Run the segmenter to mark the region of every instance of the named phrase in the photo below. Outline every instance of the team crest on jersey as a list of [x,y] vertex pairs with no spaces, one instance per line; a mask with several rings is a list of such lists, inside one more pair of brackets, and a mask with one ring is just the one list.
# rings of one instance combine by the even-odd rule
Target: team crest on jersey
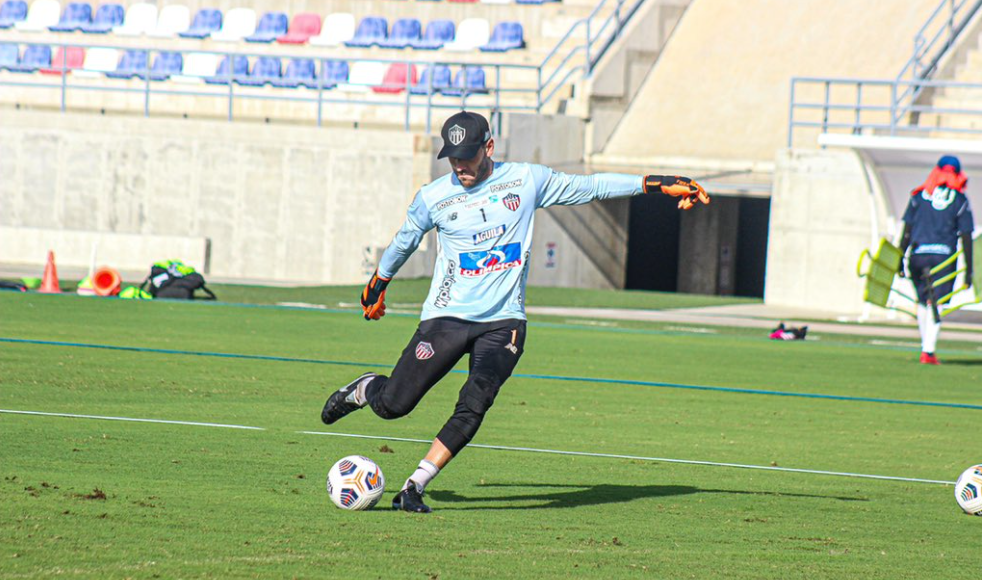
[[522,199],[517,195],[513,193],[510,193],[501,200],[507,208],[512,211],[516,211],[520,205]]
[[938,211],[943,211],[955,201],[957,190],[943,186],[937,186],[930,195],[926,190],[922,192],[922,196],[925,200],[930,202],[933,208]]
[[415,350],[415,355],[418,360],[426,360],[432,357],[435,353],[435,352],[430,342],[419,342]]
[[468,252],[459,254],[461,275],[467,277],[478,277],[489,273],[502,271],[513,268],[520,267],[522,263],[521,243],[515,242],[500,246],[496,246],[487,251]]

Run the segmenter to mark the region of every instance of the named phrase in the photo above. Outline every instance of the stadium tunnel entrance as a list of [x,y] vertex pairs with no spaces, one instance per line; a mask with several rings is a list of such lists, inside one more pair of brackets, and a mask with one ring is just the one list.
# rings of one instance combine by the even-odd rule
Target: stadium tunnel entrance
[[764,293],[770,201],[769,197],[713,195],[711,205],[680,213],[676,208],[677,200],[666,196],[638,196],[631,199],[628,233],[628,243],[625,288],[630,289],[753,297],[763,297]]

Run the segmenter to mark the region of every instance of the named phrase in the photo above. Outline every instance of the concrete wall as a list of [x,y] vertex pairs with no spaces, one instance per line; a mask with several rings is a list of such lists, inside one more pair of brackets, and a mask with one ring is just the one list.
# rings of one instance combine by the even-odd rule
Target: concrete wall
[[[0,226],[211,239],[211,275],[216,278],[311,283],[360,283],[403,220],[407,206],[418,186],[432,179],[433,140],[429,137],[394,131],[342,130],[270,126],[255,124],[112,117],[93,115],[0,111]],[[0,247],[0,263],[42,262],[48,248],[65,255],[77,254],[77,248],[60,252],[61,237],[52,236],[26,258],[11,246]],[[404,275],[428,275],[436,244],[427,241],[404,271]],[[148,255],[147,268],[153,260],[173,258],[161,248],[161,255]]]
[[786,142],[791,76],[809,76],[893,78],[910,56],[913,36],[939,2],[935,0],[694,0],[686,11],[657,62],[604,151],[607,156],[644,157],[672,156],[690,158],[769,161]]
[[832,313],[853,315],[863,312],[863,281],[856,276],[856,264],[861,252],[869,247],[880,234],[873,228],[881,220],[876,214],[882,194],[874,180],[868,180],[864,164],[855,152],[840,150],[792,150],[778,152],[772,198],[765,293],[765,302],[770,305],[804,308]]

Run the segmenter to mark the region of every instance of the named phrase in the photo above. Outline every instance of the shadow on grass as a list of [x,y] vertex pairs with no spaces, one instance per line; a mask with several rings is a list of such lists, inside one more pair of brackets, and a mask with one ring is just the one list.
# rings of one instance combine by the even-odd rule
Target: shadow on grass
[[963,366],[982,366],[982,358],[962,359],[954,359],[942,358],[942,365]]
[[[830,499],[840,501],[869,501],[865,498],[778,492],[702,489],[690,486],[660,485],[637,486],[609,484],[589,485],[554,484],[481,484],[480,488],[504,488],[539,489],[551,491],[534,491],[509,495],[476,497],[466,496],[451,490],[438,490],[428,491],[428,496],[440,502],[465,504],[477,503],[482,505],[440,506],[440,510],[472,510],[566,508],[627,502],[639,499],[678,496],[696,494],[731,494],[797,498]],[[538,505],[492,505],[499,502],[544,502]]]

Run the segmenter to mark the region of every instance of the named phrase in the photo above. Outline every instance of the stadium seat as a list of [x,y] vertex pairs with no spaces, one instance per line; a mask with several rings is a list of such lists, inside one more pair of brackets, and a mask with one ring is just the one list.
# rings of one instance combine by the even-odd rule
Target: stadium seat
[[85,59],[85,49],[81,47],[67,47],[67,60],[65,47],[59,47],[56,52],[54,57],[51,62],[51,66],[40,70],[41,74],[56,75],[61,75],[65,72],[69,72],[82,67]]
[[126,50],[119,62],[114,71],[108,72],[105,75],[110,78],[123,79],[130,79],[146,71],[148,66],[148,54],[146,50]]
[[425,68],[422,72],[418,83],[411,87],[410,91],[412,94],[423,95],[430,93],[435,94],[443,90],[451,88],[451,73],[449,67],[445,65],[432,65],[434,66]]
[[48,28],[57,24],[60,17],[60,3],[56,0],[35,0],[30,6],[26,19],[15,24],[16,30],[24,32],[37,32],[49,30]]
[[4,43],[0,45],[0,71],[19,64],[20,57],[18,44]]
[[27,73],[32,73],[41,68],[45,68],[50,67],[51,61],[51,50],[49,46],[32,45],[28,45],[23,54],[18,64],[8,66],[6,69],[12,72]]
[[453,84],[451,88],[442,90],[443,94],[449,96],[460,96],[464,94],[482,94],[487,92],[484,69],[476,66],[467,66],[459,70],[455,76]]
[[[150,72],[149,76],[152,81],[163,81],[168,80],[171,76],[181,74],[183,67],[183,58],[180,53],[172,52],[162,52],[157,55]],[[146,79],[147,75],[146,71],[140,71],[136,75],[142,79]]]
[[344,42],[345,45],[351,47],[370,47],[387,38],[387,19],[380,17],[365,17],[359,24],[354,36],[351,40]]
[[178,34],[178,36],[185,38],[193,38],[202,39],[206,38],[222,28],[223,16],[220,10],[212,9],[201,9],[195,16],[190,27],[187,31]]
[[183,66],[180,74],[173,75],[170,80],[177,82],[188,83],[202,83],[206,77],[210,77],[214,75],[219,63],[219,55],[212,53],[207,53],[195,52],[186,55],[183,61]]
[[27,3],[23,0],[6,0],[0,7],[0,29],[4,29],[12,27],[17,23],[25,20],[27,13]]
[[496,25],[488,44],[480,47],[480,51],[491,52],[503,52],[514,49],[524,48],[525,44],[522,25],[517,22],[501,22]]
[[79,29],[84,25],[90,23],[92,19],[92,10],[90,5],[86,3],[74,2],[67,4],[58,23],[50,27],[49,30],[55,32],[73,32]]
[[428,23],[423,37],[410,43],[413,48],[427,50],[435,50],[441,48],[448,42],[453,40],[455,33],[455,24],[449,20],[435,20]]
[[113,28],[113,33],[120,36],[138,36],[146,34],[156,27],[158,12],[156,5],[143,2],[139,2],[130,5],[126,12],[126,15],[122,25]]
[[342,83],[347,83],[349,78],[349,66],[346,61],[330,60],[321,61],[321,78],[320,76],[321,87],[325,89],[331,89]]
[[228,84],[230,77],[233,79],[247,75],[249,71],[249,64],[247,56],[235,55],[232,64],[231,76],[230,73],[230,64],[228,55],[223,58],[213,75],[205,78],[205,82],[209,84]]
[[[406,88],[416,84],[418,80],[416,65],[407,66],[407,63],[393,63],[388,68],[381,83],[377,86],[372,86],[372,91],[377,93],[396,94],[403,92]],[[407,85],[407,76],[409,77]]]
[[385,48],[396,48],[400,49],[405,48],[415,41],[420,40],[422,27],[420,21],[414,18],[401,18],[394,22],[388,38],[378,41],[378,46]]
[[349,13],[334,13],[327,16],[324,21],[320,35],[314,37],[309,40],[310,44],[316,46],[338,46],[353,38],[355,33],[355,19],[353,15]]
[[227,42],[238,42],[251,35],[255,32],[257,24],[257,19],[255,11],[250,8],[234,8],[229,10],[224,19],[224,23],[220,31],[211,34],[211,39],[216,41]]
[[295,15],[287,33],[277,38],[277,43],[288,44],[304,44],[311,38],[316,36],[321,33],[322,22],[321,18],[318,14],[303,13]]
[[479,1],[477,0],[447,0],[451,2],[462,3],[473,3]]
[[260,19],[255,32],[244,39],[248,42],[263,43],[269,43],[286,32],[288,27],[288,16],[282,12],[267,12]]
[[96,12],[91,23],[87,24],[83,24],[80,28],[84,33],[103,34],[107,33],[115,27],[123,23],[125,12],[121,4],[110,3],[101,5]]
[[281,78],[271,80],[270,83],[274,86],[284,88],[296,88],[300,86],[304,86],[310,88],[317,88],[316,67],[314,61],[308,58],[297,58],[290,61],[285,72]]
[[558,0],[514,0],[518,4],[543,4],[548,3],[554,1],[560,1]]
[[257,58],[248,74],[235,77],[234,81],[238,84],[246,86],[262,86],[271,81],[280,79],[282,76],[282,67],[280,59],[276,57],[263,56]]
[[155,28],[147,33],[149,36],[159,38],[175,38],[179,34],[188,30],[190,26],[190,11],[188,7],[180,4],[169,4],[162,8]]
[[481,3],[488,4],[509,4],[513,1],[511,0],[480,0]]
[[480,18],[469,18],[462,21],[458,27],[455,38],[452,42],[446,43],[443,47],[444,50],[459,52],[464,52],[474,50],[487,44],[490,39],[490,24],[486,19]]
[[384,79],[385,73],[385,64],[378,62],[370,62],[360,61],[351,66],[347,83],[339,83],[337,89],[348,92],[368,92],[371,87],[380,85]]
[[88,49],[81,69],[74,72],[75,76],[79,77],[94,78],[103,76],[107,73],[115,70],[119,59],[118,50],[111,48],[102,48],[98,47]]

